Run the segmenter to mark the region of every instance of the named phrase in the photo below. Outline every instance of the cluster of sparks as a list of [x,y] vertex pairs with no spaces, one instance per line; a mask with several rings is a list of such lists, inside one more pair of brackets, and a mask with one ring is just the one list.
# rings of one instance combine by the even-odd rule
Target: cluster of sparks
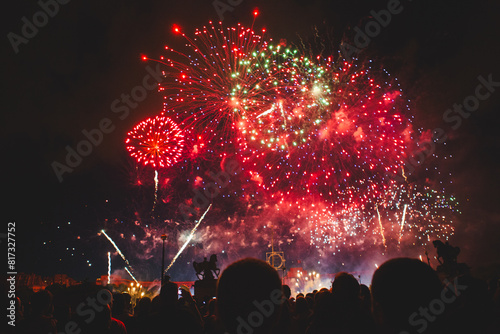
[[[189,37],[176,26],[173,30],[185,39],[186,53],[171,47],[164,47],[168,54],[157,59],[142,58],[164,63],[168,81],[159,89],[164,95],[164,110],[160,116],[140,122],[127,136],[126,147],[132,157],[139,163],[154,168],[157,188],[158,169],[183,170],[182,162],[203,154],[215,164],[199,169],[197,175],[190,174],[188,180],[193,188],[216,166],[228,156],[235,157],[244,171],[238,176],[243,184],[253,183],[259,191],[245,195],[246,188],[242,187],[241,199],[254,198],[258,195],[280,207],[293,206],[301,217],[294,231],[309,234],[311,246],[333,250],[333,254],[345,248],[360,247],[364,244],[379,244],[386,248],[388,243],[422,245],[436,238],[447,238],[454,233],[448,214],[457,212],[457,201],[440,191],[414,183],[396,181],[389,175],[404,172],[404,164],[418,134],[412,127],[409,106],[396,79],[370,61],[344,60],[340,54],[324,56],[268,38],[264,29],[261,34],[239,25],[227,29],[210,23]],[[203,219],[204,214],[192,230],[190,237],[170,264],[169,269],[190,240]]]
[[331,249],[334,256],[341,249],[362,248],[368,244],[379,244],[386,248],[390,244],[398,246],[402,244],[421,247],[436,239],[446,239],[454,233],[453,221],[450,220],[449,213],[458,212],[456,198],[447,196],[442,192],[436,191],[426,186],[422,187],[412,184],[399,184],[393,183],[387,191],[379,198],[372,201],[350,206],[337,211],[333,211],[325,206],[313,207],[304,207],[302,212],[309,212],[306,217],[308,221],[307,228],[311,243],[320,248]]

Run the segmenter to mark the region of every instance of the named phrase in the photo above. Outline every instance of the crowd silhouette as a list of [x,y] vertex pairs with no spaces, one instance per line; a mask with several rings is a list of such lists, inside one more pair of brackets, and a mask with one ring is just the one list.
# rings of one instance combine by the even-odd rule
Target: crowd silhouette
[[289,286],[283,285],[277,271],[264,261],[252,258],[245,258],[230,264],[221,274],[218,280],[216,298],[197,302],[187,289],[181,289],[181,297],[177,284],[168,281],[162,286],[160,294],[153,298],[143,297],[132,308],[131,297],[128,293],[112,293],[104,288],[89,283],[81,284],[71,289],[63,287],[49,287],[33,294],[26,300],[17,299],[17,311],[15,333],[117,334],[160,333],[189,334],[310,334],[337,333],[341,334],[468,333],[500,333],[500,287],[498,278],[485,282],[473,277],[468,273],[455,276],[441,276],[428,265],[418,259],[397,258],[386,261],[375,271],[370,286],[360,284],[354,276],[346,272],[337,273],[330,287],[292,296]]

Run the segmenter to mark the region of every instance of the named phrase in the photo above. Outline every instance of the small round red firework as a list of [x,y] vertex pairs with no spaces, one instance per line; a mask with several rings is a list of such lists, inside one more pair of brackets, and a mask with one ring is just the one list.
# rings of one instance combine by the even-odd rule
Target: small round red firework
[[131,156],[139,163],[157,168],[163,168],[168,167],[176,163],[180,158],[184,145],[184,137],[182,132],[176,123],[169,118],[162,116],[158,116],[153,118],[149,118],[136,125],[133,130],[128,133],[125,141],[127,149]]

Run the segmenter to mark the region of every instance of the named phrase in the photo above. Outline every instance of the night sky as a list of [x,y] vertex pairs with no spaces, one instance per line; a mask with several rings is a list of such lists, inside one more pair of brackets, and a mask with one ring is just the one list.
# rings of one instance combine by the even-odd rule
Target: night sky
[[[111,110],[111,102],[142,82],[148,63],[141,61],[141,55],[161,56],[165,44],[175,48],[183,44],[183,40],[171,32],[176,23],[188,34],[209,21],[220,19],[212,1],[80,1],[74,0],[59,6],[59,11],[15,52],[7,35],[11,32],[22,36],[23,16],[32,22],[34,14],[41,10],[36,1],[12,1],[3,13],[3,107],[1,136],[4,222],[16,221],[17,270],[47,275],[65,273],[77,279],[94,279],[106,273],[105,251],[112,250],[104,238],[95,236],[107,218],[111,219],[122,210],[130,194],[125,180],[126,167],[130,162],[123,143],[127,132],[140,121],[161,111],[163,97],[154,90],[122,121]],[[493,267],[500,268],[500,176],[500,86],[455,130],[442,119],[445,111],[474,93],[480,76],[500,83],[500,19],[500,3],[493,1],[400,1],[403,9],[362,51],[362,55],[380,60],[391,74],[397,76],[415,115],[414,125],[430,129],[441,127],[449,135],[446,144],[437,146],[438,159],[435,163],[443,174],[451,174],[452,185],[446,189],[458,198],[462,213],[450,242],[463,250],[458,260],[468,263],[478,273]],[[253,9],[260,9],[255,28],[265,27],[271,37],[292,43],[312,39],[315,29],[330,45],[336,45],[343,38],[353,37],[353,27],[363,27],[370,19],[370,12],[387,8],[388,1],[317,1],[313,0],[269,1],[241,0],[232,10],[223,13],[223,24],[229,26],[239,22],[250,26]],[[59,182],[51,166],[53,161],[64,161],[67,145],[73,147],[84,138],[81,130],[96,128],[104,117],[111,119],[115,127],[71,173],[64,174],[64,182]]]

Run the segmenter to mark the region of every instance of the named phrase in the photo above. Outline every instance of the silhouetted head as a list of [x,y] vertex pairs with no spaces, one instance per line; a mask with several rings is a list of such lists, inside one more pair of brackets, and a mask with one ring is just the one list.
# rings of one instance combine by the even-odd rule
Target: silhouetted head
[[124,313],[125,307],[125,297],[123,293],[115,293],[114,292],[113,297],[112,313],[114,317],[119,316]]
[[216,307],[216,299],[213,299],[213,298],[209,300],[208,303],[207,313],[210,315],[215,315]]
[[410,327],[409,318],[414,312],[419,312],[419,307],[427,307],[432,300],[440,297],[442,287],[437,275],[432,268],[423,262],[417,259],[405,258],[396,258],[387,261],[378,268],[373,275],[371,288],[372,294],[373,311],[377,322],[384,330],[384,332],[391,332],[398,333],[402,330],[416,329]]
[[314,306],[314,294],[311,293],[307,293],[305,297],[306,301],[307,301],[310,308],[312,309]]
[[30,304],[31,308],[31,315],[34,316],[47,315],[51,315],[53,311],[53,296],[51,292],[47,290],[42,290],[35,293],[31,298]]
[[364,284],[360,284],[359,297],[362,302],[368,304],[366,305],[371,305],[371,292],[369,288],[369,287]]
[[160,296],[160,303],[162,308],[170,308],[174,307],[177,303],[178,297],[178,285],[172,282],[167,282],[161,287]]
[[84,322],[82,330],[83,333],[93,333],[98,334],[105,333],[109,333],[109,329],[111,325],[112,318],[111,313],[111,309],[109,305],[104,305],[94,313],[94,318],[89,322]]
[[151,300],[149,297],[143,297],[138,301],[134,310],[134,314],[138,316],[146,316],[150,313],[152,301]]
[[298,297],[297,298],[295,304],[295,311],[297,314],[301,314],[306,312],[309,311],[309,308],[307,300],[302,296]]
[[283,302],[285,299],[281,287],[281,280],[276,270],[267,263],[261,260],[252,258],[246,258],[235,262],[230,265],[224,270],[219,279],[217,289],[217,306],[218,314],[224,326],[229,333],[265,333],[269,332],[276,322]]
[[314,295],[314,312],[317,314],[321,312],[321,313],[328,312],[331,300],[331,292],[327,289],[323,290],[321,290]]
[[285,298],[289,299],[291,296],[291,290],[289,286],[287,285],[283,285],[282,288]]
[[371,298],[371,294],[370,290],[368,286],[364,284],[360,284],[360,293],[359,291],[360,296],[362,299]]
[[440,246],[443,246],[444,244],[442,241],[438,240],[434,240],[432,243],[434,246],[436,248]]
[[160,296],[159,294],[154,297],[153,298],[151,302],[151,309],[154,311],[158,310],[160,306]]
[[345,300],[356,300],[359,296],[359,284],[356,278],[352,275],[346,272],[340,272],[335,275],[334,280],[332,284],[332,295],[337,298]]
[[132,299],[130,294],[128,293],[123,293],[124,303],[125,307],[127,308],[131,305],[131,301]]

